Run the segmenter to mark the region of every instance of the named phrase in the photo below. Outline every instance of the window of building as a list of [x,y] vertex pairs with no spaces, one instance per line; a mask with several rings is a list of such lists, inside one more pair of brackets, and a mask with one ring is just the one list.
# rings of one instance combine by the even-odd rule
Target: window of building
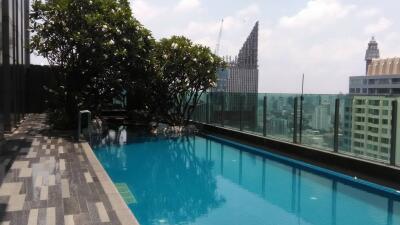
[[364,143],[359,142],[355,141],[354,144],[355,147],[358,147],[363,148],[364,147]]
[[389,139],[387,138],[381,138],[381,142],[385,144],[389,144]]
[[356,108],[355,112],[356,110],[356,113],[364,114],[365,112],[365,108]]
[[355,120],[357,122],[365,122],[365,117],[356,117]]
[[364,126],[360,125],[356,125],[356,130],[364,130]]
[[389,84],[390,82],[390,80],[388,79],[379,79],[378,82],[378,84]]
[[379,128],[372,127],[368,127],[368,131],[374,133],[379,133]]
[[388,154],[386,153],[389,153],[389,149],[386,147],[381,147],[381,148],[380,152]]
[[356,101],[356,105],[365,105],[366,101],[365,99],[357,99]]
[[374,136],[368,135],[367,138],[368,140],[374,142],[378,142],[379,138]]
[[400,83],[400,78],[393,78],[392,81],[393,84],[396,84]]
[[364,135],[363,134],[355,133],[354,136],[354,138],[360,139],[364,139]]
[[379,109],[369,109],[368,112],[370,115],[374,115],[379,116]]
[[384,105],[382,106],[388,106],[389,104],[390,103],[386,100],[384,100],[382,104]]
[[368,122],[374,124],[379,124],[379,119],[375,118],[368,118]]
[[380,104],[380,100],[370,100],[369,99],[368,104],[374,106],[379,106]]
[[378,88],[377,91],[378,94],[389,94],[390,93],[390,89],[388,88]]

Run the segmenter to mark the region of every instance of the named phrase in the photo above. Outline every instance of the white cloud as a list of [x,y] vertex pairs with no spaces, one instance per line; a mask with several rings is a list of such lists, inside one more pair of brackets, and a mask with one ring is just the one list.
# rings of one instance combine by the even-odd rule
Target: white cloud
[[260,12],[260,7],[256,4],[252,4],[241,10],[237,13],[238,17],[243,18],[247,18],[257,16]]
[[380,14],[381,13],[380,10],[379,10],[375,8],[368,8],[366,9],[360,10],[357,14],[357,16],[362,17],[374,17]]
[[374,23],[370,24],[365,27],[365,33],[368,34],[376,34],[386,30],[394,23],[385,17],[381,17],[379,20]]
[[174,9],[179,12],[185,12],[190,11],[196,9],[201,5],[200,0],[180,0],[180,1],[176,7]]
[[310,0],[305,8],[301,10],[296,14],[292,16],[285,16],[281,18],[279,22],[280,26],[288,28],[302,28],[310,26],[316,26],[325,24],[333,22],[346,16],[356,7],[353,5],[342,5],[339,1],[335,0]]
[[152,19],[156,18],[166,11],[166,9],[162,7],[158,6],[152,5],[144,0],[130,0],[131,7],[135,17],[142,21],[152,20]]

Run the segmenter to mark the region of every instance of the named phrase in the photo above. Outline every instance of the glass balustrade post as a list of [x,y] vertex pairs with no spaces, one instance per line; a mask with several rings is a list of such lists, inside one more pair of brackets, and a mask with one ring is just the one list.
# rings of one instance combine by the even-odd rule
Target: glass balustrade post
[[302,137],[303,121],[303,103],[304,99],[303,94],[300,98],[300,111],[299,126],[299,142],[301,145],[302,141]]
[[339,144],[339,130],[340,116],[339,118],[340,112],[340,99],[336,99],[335,102],[335,109],[334,126],[334,152],[338,152]]
[[267,112],[267,96],[264,96],[263,101],[263,136],[265,137],[267,133],[267,120],[266,122],[267,118],[266,116]]
[[243,131],[243,120],[242,122],[243,118],[242,119],[243,115],[242,116],[243,112],[244,96],[241,94],[239,97],[239,108],[240,112],[239,113],[239,117],[240,131]]
[[221,96],[221,126],[224,127],[224,122],[225,106],[225,101],[224,94],[222,91]]
[[396,150],[397,124],[397,118],[398,104],[397,100],[394,100],[392,103],[392,110],[391,133],[391,140],[390,159],[390,165],[393,165],[393,167],[396,163]]
[[210,122],[210,95],[211,94],[207,93],[206,100],[206,123],[209,124]]
[[297,122],[298,118],[298,99],[296,96],[294,99],[294,110],[293,127],[293,143],[297,143],[297,132],[298,128],[297,126],[298,120]]

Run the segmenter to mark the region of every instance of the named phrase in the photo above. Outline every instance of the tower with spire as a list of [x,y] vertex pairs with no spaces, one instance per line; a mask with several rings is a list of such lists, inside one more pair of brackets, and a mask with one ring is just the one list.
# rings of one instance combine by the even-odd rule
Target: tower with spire
[[379,50],[377,40],[376,42],[375,37],[372,37],[370,42],[368,43],[368,47],[366,51],[365,59],[366,63],[366,74],[368,74],[368,68],[371,63],[372,63],[373,59],[379,59],[380,57],[380,52]]

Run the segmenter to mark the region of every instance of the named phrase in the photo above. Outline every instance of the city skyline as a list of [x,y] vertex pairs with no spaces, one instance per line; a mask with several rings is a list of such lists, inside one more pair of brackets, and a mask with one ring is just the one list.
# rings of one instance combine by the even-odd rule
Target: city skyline
[[[199,43],[205,44],[214,50],[216,44],[221,19],[225,18],[220,50],[220,55],[235,55],[248,34],[250,25],[259,20],[260,24],[260,67],[259,92],[267,92],[274,93],[279,92],[296,93],[300,92],[301,74],[305,73],[306,78],[305,87],[305,93],[348,93],[348,77],[352,75],[363,75],[365,68],[364,56],[366,47],[371,36],[375,36],[380,45],[383,56],[392,57],[399,55],[400,47],[397,43],[400,38],[400,31],[395,22],[399,19],[394,6],[400,4],[393,0],[385,0],[385,3],[369,0],[364,1],[358,0],[345,1],[341,0],[303,0],[294,2],[286,0],[278,2],[274,1],[244,1],[236,2],[200,0],[163,1],[155,0],[137,0],[132,2],[134,14],[145,26],[151,30],[156,38],[168,37],[173,34],[184,35]],[[32,60],[37,63],[37,59]]]

